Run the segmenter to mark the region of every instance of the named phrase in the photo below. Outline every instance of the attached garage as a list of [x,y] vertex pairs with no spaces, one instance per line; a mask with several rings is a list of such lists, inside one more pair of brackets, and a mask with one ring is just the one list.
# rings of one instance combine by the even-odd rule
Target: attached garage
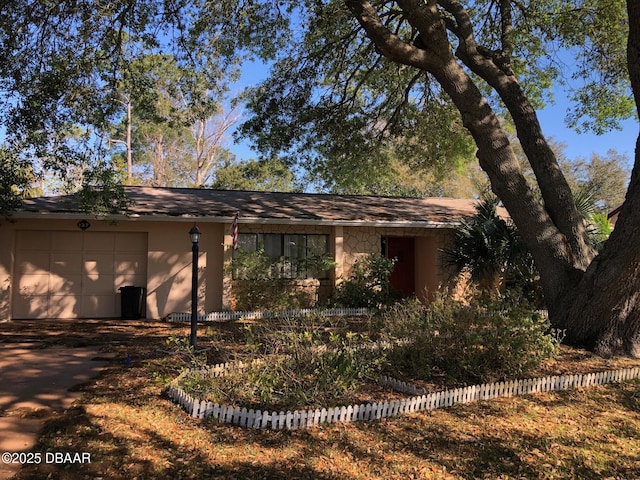
[[17,230],[15,241],[14,285],[13,294],[13,318],[112,318],[120,315],[120,299],[119,288],[128,285],[147,285],[147,234],[139,232],[108,232],[33,230]]

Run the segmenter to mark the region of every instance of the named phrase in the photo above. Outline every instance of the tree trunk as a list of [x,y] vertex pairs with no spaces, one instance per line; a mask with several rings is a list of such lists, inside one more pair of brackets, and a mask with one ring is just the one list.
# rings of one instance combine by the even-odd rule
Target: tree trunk
[[568,344],[583,345],[603,355],[627,354],[640,358],[640,166],[640,136],[636,146],[635,165],[626,199],[614,230],[601,253],[590,265],[581,281],[565,296],[553,318],[560,328],[566,329]]
[[555,302],[560,295],[575,285],[581,273],[575,264],[575,257],[565,236],[558,228],[527,182],[506,134],[492,109],[475,83],[454,57],[440,13],[435,5],[428,6],[417,0],[398,0],[410,22],[425,37],[419,47],[404,42],[385,28],[370,3],[365,0],[352,0],[346,2],[369,36],[374,42],[379,52],[394,61],[417,67],[432,74],[448,95],[461,113],[464,126],[469,130],[478,148],[477,156],[482,168],[489,176],[492,189],[504,204],[521,233],[536,262],[542,279],[545,297],[549,303]]
[[167,183],[166,179],[165,164],[166,162],[164,148],[164,137],[162,133],[157,133],[153,141],[153,186],[160,187],[166,187]]
[[[566,294],[554,319],[560,328],[566,328],[568,343],[584,345],[603,355],[626,354],[640,358],[640,134],[636,143],[634,168],[625,200],[614,230],[600,255],[593,261],[576,287]],[[627,0],[629,22],[628,57],[629,74],[637,108],[640,112],[640,0]]]
[[131,96],[128,94],[126,107],[127,111],[126,144],[127,171],[127,181],[132,181],[133,175],[132,145],[132,109]]
[[584,271],[596,254],[589,238],[585,223],[575,204],[571,190],[561,170],[554,153],[544,136],[535,110],[518,81],[512,69],[510,55],[514,47],[510,32],[512,32],[510,1],[502,2],[503,26],[504,30],[502,48],[501,52],[489,52],[476,43],[468,13],[458,1],[442,0],[441,4],[457,20],[459,45],[455,55],[472,71],[482,78],[497,92],[511,115],[517,130],[517,136],[533,170],[547,211],[554,224],[565,238],[573,259],[572,262],[577,269]]

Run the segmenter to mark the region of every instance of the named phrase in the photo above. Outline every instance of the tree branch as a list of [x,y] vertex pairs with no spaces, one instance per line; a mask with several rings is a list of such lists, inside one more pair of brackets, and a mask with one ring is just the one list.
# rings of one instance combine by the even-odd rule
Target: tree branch
[[504,61],[510,63],[510,59],[514,48],[514,39],[513,18],[511,8],[511,0],[500,0],[501,24],[501,41],[502,45],[501,56]]
[[345,4],[360,24],[365,31],[367,35],[374,43],[378,52],[393,61],[425,70],[433,63],[425,49],[419,48],[404,41],[398,36],[392,33],[382,22],[376,11],[368,0],[345,0]]

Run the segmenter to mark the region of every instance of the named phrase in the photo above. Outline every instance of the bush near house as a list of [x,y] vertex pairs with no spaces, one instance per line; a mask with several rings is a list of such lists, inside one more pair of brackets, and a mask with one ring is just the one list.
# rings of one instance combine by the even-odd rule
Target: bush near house
[[270,257],[262,249],[253,252],[235,251],[233,260],[227,270],[233,276],[232,287],[235,310],[266,310],[308,308],[315,306],[318,302],[321,283],[318,278],[326,271],[334,267],[335,263],[332,257],[328,255],[320,255],[296,259],[285,259]]
[[357,260],[351,269],[349,277],[337,286],[333,301],[337,306],[351,308],[369,308],[376,309],[383,305],[391,305],[396,299],[390,280],[390,278],[396,259],[390,259],[377,254],[369,254]]
[[437,376],[446,376],[456,383],[472,384],[500,381],[512,378],[522,378],[545,361],[557,355],[562,333],[551,329],[547,317],[531,308],[521,297],[509,293],[488,297],[483,294],[477,294],[464,303],[455,300],[441,292],[428,307],[413,299],[406,300],[389,307],[381,313],[380,338],[399,344],[389,354],[389,363],[394,369],[393,375],[397,377],[416,378],[427,380]]

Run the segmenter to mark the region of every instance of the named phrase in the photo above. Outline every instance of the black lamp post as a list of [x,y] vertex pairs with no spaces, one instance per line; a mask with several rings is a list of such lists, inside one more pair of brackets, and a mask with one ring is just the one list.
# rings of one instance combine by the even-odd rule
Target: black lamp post
[[191,307],[191,325],[190,344],[195,350],[197,342],[197,301],[198,279],[198,259],[199,249],[198,244],[201,236],[201,232],[195,224],[189,231],[189,236],[192,243],[192,284]]

